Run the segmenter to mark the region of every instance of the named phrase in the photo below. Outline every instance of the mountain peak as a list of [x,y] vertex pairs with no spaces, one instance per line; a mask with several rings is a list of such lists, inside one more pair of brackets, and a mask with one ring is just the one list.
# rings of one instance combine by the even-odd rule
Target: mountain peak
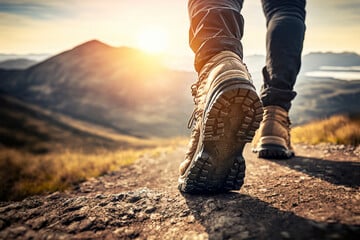
[[98,40],[94,39],[89,41],[88,41],[75,47],[74,49],[97,49],[110,48],[110,46]]

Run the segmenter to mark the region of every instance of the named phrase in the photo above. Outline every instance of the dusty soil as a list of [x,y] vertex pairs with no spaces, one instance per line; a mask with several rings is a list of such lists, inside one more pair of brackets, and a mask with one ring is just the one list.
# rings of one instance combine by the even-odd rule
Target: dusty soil
[[18,202],[0,202],[0,239],[360,239],[360,148],[356,148],[336,145],[321,145],[315,146],[297,145],[297,157],[287,161],[271,161],[257,158],[250,151],[249,145],[245,152],[247,166],[245,184],[239,192],[215,195],[182,195],[177,189],[177,169],[186,149],[182,146],[154,157],[144,156],[135,164],[98,178],[91,179],[64,193],[58,192],[48,195],[32,197]]

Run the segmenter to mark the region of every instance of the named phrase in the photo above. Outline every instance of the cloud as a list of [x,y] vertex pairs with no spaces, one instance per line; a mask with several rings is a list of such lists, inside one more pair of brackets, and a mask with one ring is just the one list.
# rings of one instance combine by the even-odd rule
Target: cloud
[[[86,40],[96,38],[116,46],[123,45],[133,46],[140,32],[147,28],[156,27],[164,29],[168,32],[171,52],[190,55],[190,49],[187,45],[187,33],[189,24],[188,20],[186,0],[135,0],[8,0],[0,0],[0,52],[57,52],[71,47]],[[360,48],[358,43],[360,26],[360,0],[308,0],[307,5],[307,15],[306,22],[307,26],[305,51],[324,51],[328,50],[345,51],[355,51],[360,52]],[[259,53],[264,55],[265,49],[264,41],[266,29],[260,1],[244,1],[245,32],[243,43],[246,50],[245,54]]]
[[[346,12],[346,15],[349,20],[360,20],[360,14],[359,16],[360,8],[360,3],[358,0],[356,1],[346,1],[339,3],[337,3],[336,8],[338,10]],[[358,22],[355,23],[358,24]]]
[[23,0],[0,0],[0,13],[25,17],[38,20],[44,20],[71,16],[73,13],[70,7],[71,5],[69,0],[59,1],[47,1],[35,0],[31,1]]
[[350,9],[356,11],[356,10],[360,10],[360,2],[358,2],[358,0],[354,1],[345,1],[338,3],[337,2],[337,6],[343,9]]

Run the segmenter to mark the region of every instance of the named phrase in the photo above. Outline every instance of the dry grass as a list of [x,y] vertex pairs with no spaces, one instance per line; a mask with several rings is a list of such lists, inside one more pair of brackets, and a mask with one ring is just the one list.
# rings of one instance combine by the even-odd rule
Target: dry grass
[[0,201],[17,200],[32,195],[66,189],[72,185],[85,180],[90,177],[95,177],[132,163],[143,154],[149,154],[154,156],[159,153],[161,149],[181,144],[182,139],[145,139],[119,133],[114,129],[71,118],[62,114],[52,112],[7,96],[0,96]]
[[55,152],[41,155],[19,150],[6,148],[0,149],[0,201],[17,200],[33,195],[48,192],[52,192],[65,189],[88,178],[102,175],[107,172],[116,170],[123,166],[131,164],[137,159],[144,155],[156,156],[162,151],[177,146],[177,140],[171,140],[166,145],[161,145],[157,147],[142,149],[133,149],[112,151],[103,149],[90,154],[75,152],[72,150],[65,150],[59,153]]
[[360,116],[354,116],[350,117],[346,116],[341,115],[337,116],[334,116],[328,119],[318,121],[307,124],[302,126],[298,126],[292,129],[292,141],[295,143],[299,143],[316,144],[324,142],[329,143],[343,144],[352,145],[356,145],[360,144]]

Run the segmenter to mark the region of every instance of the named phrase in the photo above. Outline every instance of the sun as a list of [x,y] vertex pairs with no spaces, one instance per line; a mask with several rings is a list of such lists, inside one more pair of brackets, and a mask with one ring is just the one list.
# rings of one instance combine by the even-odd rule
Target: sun
[[154,54],[160,54],[165,52],[167,47],[168,47],[168,37],[167,32],[163,29],[154,27],[150,27],[142,30],[138,33],[137,40],[137,46],[141,49],[149,53]]

